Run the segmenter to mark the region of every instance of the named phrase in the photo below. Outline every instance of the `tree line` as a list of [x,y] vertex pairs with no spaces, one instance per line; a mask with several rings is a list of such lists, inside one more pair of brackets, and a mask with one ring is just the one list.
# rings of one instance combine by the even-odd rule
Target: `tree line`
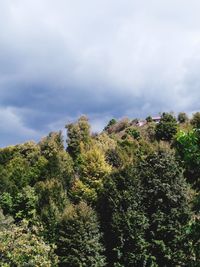
[[76,121],[66,125],[67,137],[65,141],[61,132],[52,132],[37,143],[32,141],[22,144],[0,148],[0,266],[4,267],[15,266],[37,266],[46,267],[50,266],[71,267],[178,267],[182,266],[195,267],[200,266],[200,112],[195,113],[190,120],[185,112],[180,112],[176,118],[173,113],[162,113],[159,123],[155,123],[149,115],[146,119],[146,123],[139,128],[137,119],[131,120],[127,118],[119,120],[111,119],[101,133],[92,133],[87,116],[82,116]]

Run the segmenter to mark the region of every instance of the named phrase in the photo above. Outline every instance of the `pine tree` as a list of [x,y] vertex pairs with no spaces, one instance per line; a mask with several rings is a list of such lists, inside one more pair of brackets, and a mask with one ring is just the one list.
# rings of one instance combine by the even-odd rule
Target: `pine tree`
[[106,250],[106,254],[108,262],[108,266],[125,267],[138,267],[146,266],[147,261],[151,261],[150,257],[147,250],[148,244],[145,240],[145,231],[148,227],[148,221],[142,209],[141,203],[140,182],[137,178],[134,168],[130,168],[114,173],[106,182],[101,196],[99,200],[99,205],[98,209],[100,214],[101,224],[104,234],[104,238]]
[[151,155],[139,165],[139,174],[142,188],[141,193],[143,197],[143,209],[149,221],[149,226],[146,232],[146,237],[149,244],[149,251],[152,256],[155,257],[157,265],[162,267],[175,266],[185,266],[188,255],[188,250],[189,244],[186,238],[185,228],[189,221],[190,217],[190,209],[187,194],[187,186],[183,174],[172,153],[163,151],[159,151]]
[[100,241],[101,237],[97,218],[95,213],[86,203],[82,202],[77,205],[69,205],[64,212],[58,228],[59,230],[59,237],[57,243],[57,254],[59,257],[60,262],[59,266],[66,267],[100,267],[105,266],[105,259],[102,254],[104,249]]

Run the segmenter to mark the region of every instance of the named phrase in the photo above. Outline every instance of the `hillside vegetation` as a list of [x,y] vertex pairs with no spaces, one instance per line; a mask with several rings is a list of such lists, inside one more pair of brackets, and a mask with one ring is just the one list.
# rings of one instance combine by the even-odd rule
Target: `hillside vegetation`
[[136,119],[110,120],[101,133],[92,133],[87,117],[82,116],[75,122],[66,125],[67,140],[64,140],[61,132],[52,132],[38,143],[32,141],[22,144],[0,149],[0,266],[4,267],[23,266],[46,267],[50,266],[73,267],[173,267],[200,267],[200,113],[195,113],[191,119],[184,113],[180,113],[176,119],[172,113],[163,113],[160,119],[155,119],[149,116],[142,123]]

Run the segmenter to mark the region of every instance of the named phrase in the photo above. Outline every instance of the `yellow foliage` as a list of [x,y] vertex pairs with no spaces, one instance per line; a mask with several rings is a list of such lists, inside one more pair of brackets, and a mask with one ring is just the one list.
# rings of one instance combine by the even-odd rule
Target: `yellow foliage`
[[101,134],[97,136],[96,142],[96,146],[105,153],[106,152],[110,149],[115,149],[117,144],[117,143],[114,139],[110,138],[107,134],[103,132],[102,134],[101,132]]
[[75,179],[72,191],[73,196],[78,200],[84,199],[90,203],[96,201],[98,192],[102,189],[104,180],[106,176],[110,174],[112,170],[111,166],[106,162],[104,153],[97,145],[93,144],[93,145],[89,150],[83,151],[82,152],[81,156],[79,157],[80,167],[79,172],[80,170],[80,177],[76,179]]
[[94,188],[91,188],[87,185],[83,183],[80,179],[76,179],[74,182],[72,190],[72,193],[76,200],[79,200],[83,199],[90,203],[94,202],[97,198],[97,193]]
[[81,173],[84,180],[92,181],[102,179],[104,179],[105,176],[111,173],[112,167],[106,162],[104,153],[96,146],[95,146],[92,148],[88,151],[87,150],[83,156],[82,154],[82,160]]

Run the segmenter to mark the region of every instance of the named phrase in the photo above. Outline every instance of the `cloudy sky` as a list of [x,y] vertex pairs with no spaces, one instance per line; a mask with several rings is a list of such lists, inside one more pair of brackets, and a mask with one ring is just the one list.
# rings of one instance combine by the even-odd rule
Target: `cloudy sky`
[[200,109],[200,0],[194,0],[72,0],[0,0],[0,128],[0,146],[18,143],[31,139],[38,140],[42,136],[53,130],[59,130],[68,122],[73,120],[82,114],[88,114],[94,130],[98,130],[112,117],[118,118],[128,116],[132,118],[140,118],[156,114],[161,111],[186,111],[190,113]]

